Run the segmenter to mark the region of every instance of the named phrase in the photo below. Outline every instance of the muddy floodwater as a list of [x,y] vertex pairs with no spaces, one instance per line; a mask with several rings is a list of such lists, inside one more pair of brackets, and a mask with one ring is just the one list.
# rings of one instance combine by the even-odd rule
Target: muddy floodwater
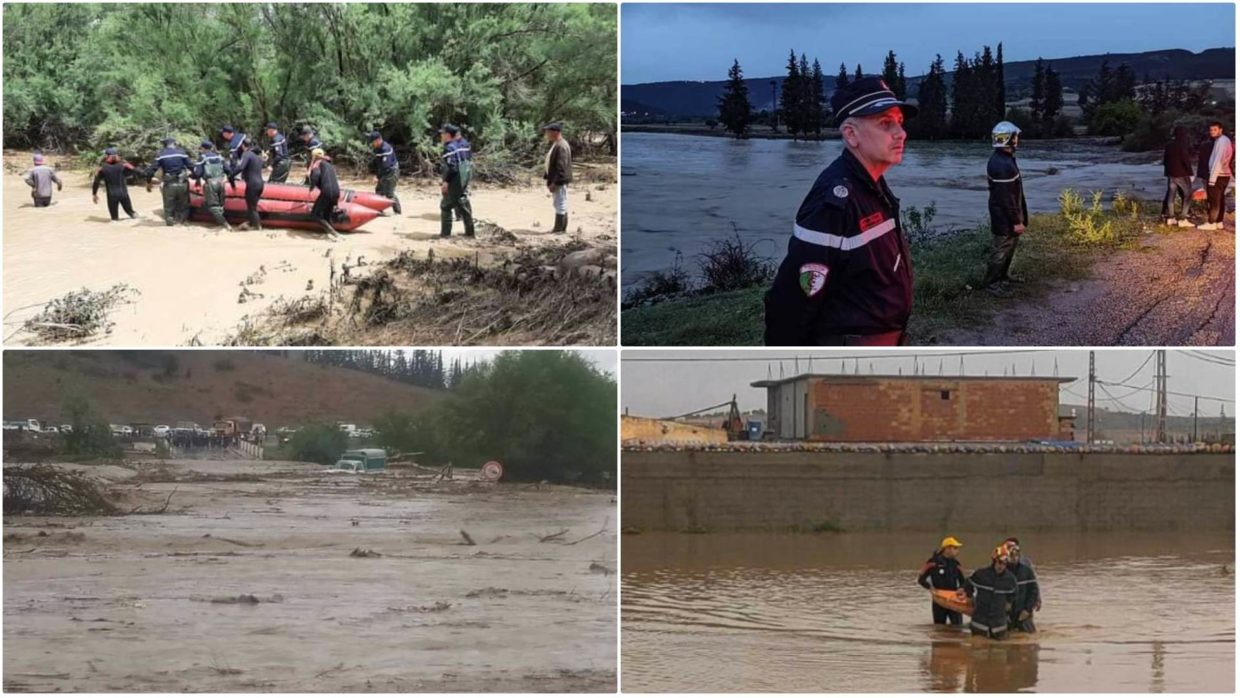
[[[683,254],[688,269],[697,269],[693,258],[711,242],[733,234],[733,225],[745,241],[759,242],[756,252],[777,259],[783,256],[797,209],[819,173],[842,152],[842,141],[745,140],[655,133],[625,133],[623,137],[622,276],[625,286],[640,281],[644,273],[672,266],[676,249]],[[1133,154],[1089,141],[1053,141],[1027,144],[1018,153],[1030,212],[1058,211],[1057,199],[1062,189],[1104,190],[1108,197],[1118,190],[1133,192],[1141,198],[1161,200],[1165,190],[1160,153]],[[933,227],[945,229],[969,228],[987,220],[987,193],[985,166],[991,152],[985,141],[976,144],[911,142],[901,163],[886,175],[903,208],[937,206]]]
[[[1010,692],[1230,692],[1234,691],[1235,627],[1234,537],[1230,534],[1135,535],[1137,534],[1019,535],[1042,586],[1043,608],[1036,618],[1039,632],[998,642],[972,638],[961,629],[933,626],[927,593],[914,583],[918,569],[939,537],[919,534],[646,534],[627,536],[622,540],[622,689],[627,692],[904,692],[927,691]],[[965,544],[961,557],[967,571],[982,563],[991,548],[1011,532],[957,534]]]
[[[30,692],[471,692],[614,691],[616,659],[616,514],[613,494],[553,486],[486,485],[469,476],[440,484],[398,472],[366,476],[323,473],[323,466],[283,463],[181,461],[164,465],[100,466],[93,468],[126,510],[168,506],[167,513],[104,517],[4,517],[4,690]],[[476,545],[465,544],[461,531],[467,532]]]

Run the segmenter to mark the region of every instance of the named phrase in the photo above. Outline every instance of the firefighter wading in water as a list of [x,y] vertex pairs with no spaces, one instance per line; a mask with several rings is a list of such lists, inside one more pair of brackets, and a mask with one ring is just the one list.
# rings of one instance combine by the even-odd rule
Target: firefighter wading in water
[[917,108],[899,100],[880,78],[863,78],[834,93],[831,105],[846,151],[821,173],[799,208],[787,253],[765,298],[765,344],[770,345],[900,345],[911,310],[913,279],[908,246],[899,223],[899,204],[882,175],[902,160],[905,142],[904,119],[916,116]]
[[1007,294],[1007,284],[1020,284],[1023,280],[1010,276],[1010,268],[1017,245],[1028,224],[1028,212],[1020,173],[1015,154],[1019,139],[1020,129],[1010,122],[1004,121],[997,124],[992,131],[993,152],[987,164],[987,175],[989,191],[989,212],[992,236],[992,247],[982,285],[987,292],[1001,297]]

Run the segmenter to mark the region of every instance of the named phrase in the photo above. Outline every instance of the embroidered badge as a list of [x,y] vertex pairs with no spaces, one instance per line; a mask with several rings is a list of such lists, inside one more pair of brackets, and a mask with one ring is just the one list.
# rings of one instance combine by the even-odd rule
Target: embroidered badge
[[863,217],[859,222],[860,231],[865,231],[883,222],[884,219],[882,211]]
[[838,185],[834,187],[833,192],[834,195],[839,198],[846,198],[849,194],[848,188],[842,185]]
[[811,298],[821,292],[825,286],[829,272],[828,268],[825,264],[815,263],[808,263],[801,266],[799,270],[799,285],[806,296]]

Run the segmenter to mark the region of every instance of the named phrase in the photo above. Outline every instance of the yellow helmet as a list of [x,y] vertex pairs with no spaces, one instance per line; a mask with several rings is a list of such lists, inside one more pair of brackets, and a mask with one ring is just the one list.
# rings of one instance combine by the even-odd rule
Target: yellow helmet
[[316,148],[311,151],[312,158],[317,159],[322,158],[326,155],[325,151],[321,148]]
[[949,536],[942,540],[939,546],[940,550],[949,547],[962,547],[962,543],[953,537]]
[[1005,542],[996,547],[992,553],[992,560],[999,559],[1003,560],[1005,563],[1008,562],[1011,555],[1011,551],[1008,543]]

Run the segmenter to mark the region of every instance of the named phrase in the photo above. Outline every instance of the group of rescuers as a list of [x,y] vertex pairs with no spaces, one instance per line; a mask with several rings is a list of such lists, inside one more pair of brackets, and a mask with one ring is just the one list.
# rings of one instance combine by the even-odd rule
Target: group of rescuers
[[[978,569],[966,577],[957,557],[962,543],[953,537],[946,537],[921,569],[916,581],[925,589],[955,591],[959,600],[973,598],[974,610],[969,626],[973,634],[993,639],[1004,639],[1009,630],[1031,633],[1036,632],[1033,615],[1041,608],[1041,597],[1037,580],[1031,561],[1022,555],[1018,539],[1009,537],[992,551],[991,564]],[[931,603],[934,624],[963,625],[962,613]]]
[[[797,212],[787,252],[765,297],[765,344],[789,346],[826,345],[902,345],[912,306],[913,276],[908,244],[900,224],[899,201],[887,184],[884,173],[903,159],[906,136],[903,120],[917,116],[917,107],[900,100],[881,78],[871,77],[858,80],[831,96],[832,109],[846,149],[818,177]],[[982,285],[986,292],[1001,297],[1010,294],[1010,285],[1022,282],[1010,273],[1016,247],[1030,220],[1016,156],[1021,129],[1005,120],[992,129],[993,152],[987,166],[992,244]],[[1209,205],[1208,221],[1197,229],[1221,230],[1234,148],[1217,121],[1211,125],[1197,174],[1206,183]],[[1168,224],[1186,226],[1192,177],[1191,162],[1167,170],[1169,191],[1164,213]],[[1184,211],[1178,223],[1170,212],[1176,186],[1184,197]]]
[[[92,198],[97,205],[100,186],[104,186],[109,216],[116,222],[121,208],[131,218],[137,218],[128,193],[127,180],[132,177],[145,181],[149,192],[156,174],[160,174],[165,224],[170,226],[185,223],[190,215],[190,179],[201,182],[204,206],[219,226],[232,230],[224,215],[225,186],[234,186],[238,178],[245,183],[246,221],[241,228],[262,229],[258,205],[266,183],[286,183],[292,167],[289,142],[275,122],[266,124],[267,156],[265,163],[255,140],[226,123],[220,128],[220,148],[210,139],[202,139],[196,161],[171,137],[163,139],[163,147],[149,167],[141,169],[123,159],[114,147],[107,148],[92,183]],[[454,216],[463,223],[465,237],[475,236],[474,218],[469,196],[473,160],[470,144],[457,125],[445,124],[438,131],[443,150],[441,168],[440,237],[450,237]],[[303,126],[299,133],[301,149],[308,155],[304,181],[317,196],[311,213],[326,233],[336,234],[333,224],[341,191],[337,172],[314,128]],[[543,164],[543,176],[553,200],[556,221],[552,232],[568,232],[568,186],[572,180],[572,153],[559,121],[541,127],[549,148]],[[392,213],[401,215],[401,204],[395,192],[400,169],[395,150],[378,130],[365,136],[372,151],[370,169],[376,179],[375,193],[393,200]],[[39,152],[26,176],[36,208],[51,205],[52,185],[62,190],[64,184]],[[264,182],[263,172],[267,167],[270,171]]]

